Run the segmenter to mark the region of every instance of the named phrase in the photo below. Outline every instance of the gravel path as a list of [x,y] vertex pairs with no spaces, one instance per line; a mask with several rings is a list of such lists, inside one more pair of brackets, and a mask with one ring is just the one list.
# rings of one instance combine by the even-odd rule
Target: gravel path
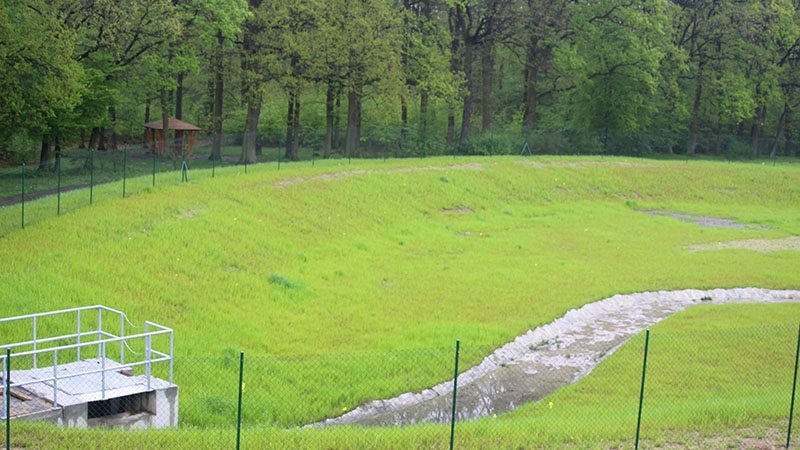
[[[698,304],[800,302],[800,290],[772,290],[753,288],[730,289],[663,291],[618,295],[598,301],[570,311],[559,319],[521,335],[511,342],[499,348],[480,363],[459,375],[457,416],[460,420],[471,419],[512,410],[525,403],[539,400],[563,386],[575,383],[631,337],[676,313]],[[424,422],[446,422],[450,420],[452,396],[452,379],[417,393],[406,393],[394,398],[369,402],[341,416],[311,425],[322,426],[349,424],[372,425],[397,425]]]

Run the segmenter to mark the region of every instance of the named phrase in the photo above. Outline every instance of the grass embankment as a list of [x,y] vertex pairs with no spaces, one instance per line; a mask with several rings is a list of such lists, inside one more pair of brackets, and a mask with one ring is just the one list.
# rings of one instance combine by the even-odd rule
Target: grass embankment
[[[533,164],[519,158],[435,159],[360,163],[345,168],[328,161],[315,166],[252,167],[246,176],[239,168],[224,168],[215,179],[200,176],[191,184],[144,190],[126,200],[104,201],[0,238],[0,260],[7,261],[1,277],[0,316],[99,303],[127,311],[134,321],[155,320],[176,328],[177,379],[182,389],[182,418],[188,426],[229,423],[235,399],[236,350],[245,349],[249,363],[247,423],[294,425],[334,415],[368,400],[426,387],[450,376],[450,345],[459,337],[465,350],[462,368],[477,362],[494,347],[535,326],[549,322],[570,309],[613,294],[658,289],[756,286],[795,289],[800,260],[794,252],[758,253],[742,250],[687,253],[687,245],[733,239],[782,237],[799,233],[800,168],[714,163],[647,162],[638,160],[571,158],[537,158]],[[640,364],[640,345],[635,342],[613,356],[585,381],[553,396],[566,415],[600,417],[598,429],[631,412],[629,402],[636,402],[637,383],[622,383],[613,363],[634,369]],[[340,435],[356,448],[374,436],[396,436],[395,447],[426,445],[425,435],[440,437],[441,427],[420,427],[416,432],[403,430],[292,432],[280,435],[338,446]],[[655,218],[635,211],[639,208],[662,208],[736,218],[770,227],[773,231],[702,228],[666,217]],[[538,404],[497,420],[509,433],[497,443],[533,442]],[[790,306],[764,306],[755,308],[755,319],[795,320],[799,310]],[[556,442],[579,434],[579,428],[545,427],[541,438]],[[693,413],[663,424],[714,430],[717,422],[693,420]],[[768,373],[784,374],[783,364],[768,358],[760,366]],[[759,345],[744,348],[726,341],[730,348],[763,360]],[[746,318],[721,315],[716,323],[733,328]],[[700,355],[702,340],[688,340],[683,347]],[[689,367],[715,367],[722,359],[690,363]],[[720,381],[710,377],[696,392],[707,392]],[[2,210],[0,220],[14,220],[14,211]],[[672,389],[683,389],[674,377],[665,381]],[[463,425],[465,436],[480,424]],[[777,332],[765,334],[764,343],[778,336]],[[54,199],[36,202],[50,208]],[[280,184],[296,177],[301,182]],[[346,171],[338,176],[317,175]]]

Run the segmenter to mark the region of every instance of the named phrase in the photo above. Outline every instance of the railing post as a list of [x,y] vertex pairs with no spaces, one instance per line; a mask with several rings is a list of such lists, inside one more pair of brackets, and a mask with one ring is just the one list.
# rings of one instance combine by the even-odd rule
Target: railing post
[[[125,334],[124,321],[124,314],[120,312],[120,336],[118,337],[124,338]],[[124,342],[122,339],[120,342],[120,363],[123,364],[125,363]]]
[[[98,314],[97,321],[98,322],[97,337],[98,341],[101,341],[103,339],[102,332],[102,309],[98,308],[97,311],[97,316]],[[98,359],[101,353],[101,344],[102,343],[98,342],[97,349]]]
[[105,371],[106,363],[106,346],[104,341],[101,344],[101,398],[105,400],[105,381],[106,375]]
[[38,368],[37,363],[37,352],[36,354],[37,348],[37,318],[35,315],[32,319],[32,330],[33,350],[34,352],[32,356],[33,364],[34,369]]
[[460,340],[456,340],[455,364],[454,373],[453,390],[452,413],[451,418],[451,422],[450,439],[449,446],[450,450],[453,450],[454,444],[454,429],[456,418],[457,394],[458,365],[459,361],[460,345]]
[[53,350],[53,370],[52,368],[53,375],[53,408],[57,408],[57,367],[58,363],[57,350]]
[[21,167],[21,225],[23,229],[25,225],[25,164],[23,163]]
[[242,350],[240,353],[239,375],[238,394],[237,421],[236,448],[238,450],[240,449],[241,437],[242,411],[243,383],[243,375],[244,353]]
[[215,158],[212,151],[211,159],[212,169],[212,178],[216,177],[215,176]]
[[645,385],[645,380],[647,364],[647,360],[649,345],[649,340],[650,330],[649,328],[646,330],[645,347],[643,365],[641,381],[640,396],[639,400],[638,415],[636,432],[635,443],[635,449],[638,450],[639,446],[640,429],[642,412],[643,400],[644,389]]
[[169,380],[170,384],[173,384],[174,362],[174,330],[170,330],[170,349],[169,376]]
[[77,350],[77,360],[80,361],[81,359],[81,345],[80,347],[81,341],[81,311],[80,308],[77,312],[77,342],[78,346],[76,350]]
[[786,448],[788,449],[790,445],[791,436],[793,421],[793,416],[797,382],[798,366],[798,360],[800,357],[800,325],[798,329],[797,347],[796,350],[794,370],[792,390],[790,407],[789,422],[787,433]]
[[145,367],[146,369],[146,373],[147,391],[150,391],[151,383],[151,336],[149,333],[149,324],[145,322],[145,359],[146,363]]

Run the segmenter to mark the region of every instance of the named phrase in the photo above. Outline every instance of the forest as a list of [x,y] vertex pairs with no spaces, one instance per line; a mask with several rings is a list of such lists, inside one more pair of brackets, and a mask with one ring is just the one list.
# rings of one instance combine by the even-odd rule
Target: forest
[[430,154],[443,154],[453,150],[463,154],[519,153],[524,143],[541,152],[645,154],[800,156],[800,74],[800,0],[282,0],[5,0],[0,7],[0,163],[46,161],[68,148],[112,150],[121,146],[148,146],[143,124],[174,117],[199,125],[210,141],[208,158],[219,158],[222,145],[240,146],[239,162],[257,163],[262,147],[279,147],[286,160],[299,159],[301,147],[312,148],[316,156],[359,155],[388,142]]

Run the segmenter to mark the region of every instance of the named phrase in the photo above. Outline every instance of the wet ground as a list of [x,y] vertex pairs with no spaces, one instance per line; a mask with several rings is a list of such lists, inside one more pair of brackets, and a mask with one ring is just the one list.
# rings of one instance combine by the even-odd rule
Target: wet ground
[[733,219],[716,217],[703,215],[696,215],[666,210],[641,210],[639,211],[655,217],[662,216],[675,218],[683,222],[690,223],[705,227],[726,228],[748,229],[753,230],[766,231],[771,230],[770,228],[754,224],[750,224],[739,222]]
[[[697,304],[800,302],[800,291],[780,291],[751,288],[738,289],[692,290],[649,292],[615,296],[592,303],[570,312],[555,321],[519,336],[513,341],[499,348],[480,363],[459,375],[457,418],[461,421],[513,410],[523,404],[541,399],[561,387],[574,383],[584,376],[632,336],[680,311]],[[450,420],[452,404],[452,379],[417,393],[406,393],[394,398],[369,402],[341,416],[315,424],[321,426],[349,424],[370,425],[401,425],[425,422],[443,423]]]

